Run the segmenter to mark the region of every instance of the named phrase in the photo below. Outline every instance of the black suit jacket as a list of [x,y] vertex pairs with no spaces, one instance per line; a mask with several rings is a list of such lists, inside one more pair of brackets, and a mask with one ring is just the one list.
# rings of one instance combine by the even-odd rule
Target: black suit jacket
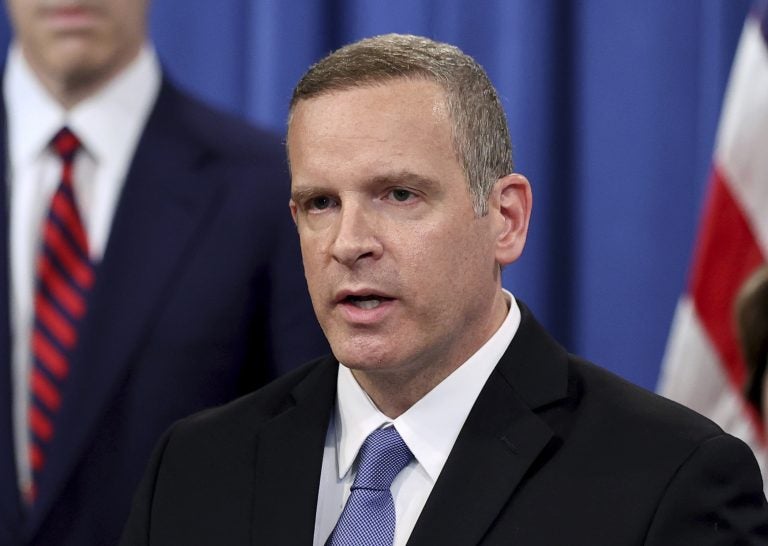
[[[523,305],[521,327],[477,399],[407,544],[417,546],[450,545],[653,545],[768,544],[768,515],[758,467],[748,447],[696,413],[645,391],[565,352],[537,323]],[[335,399],[336,363],[327,357],[229,405],[188,418],[173,427],[158,446],[138,493],[121,546],[220,545],[311,545],[325,433]]]
[[[0,544],[99,545],[116,543],[130,509],[130,500],[155,443],[173,421],[207,407],[230,401],[299,362],[328,349],[311,309],[301,269],[297,238],[288,209],[289,184],[282,146],[278,138],[209,108],[165,82],[145,127],[120,197],[103,260],[97,267],[96,280],[73,360],[54,440],[38,490],[38,500],[29,512],[19,498],[12,445],[8,251],[8,192],[0,190],[0,404]],[[1,142],[0,158],[5,160],[6,146]],[[0,133],[5,138],[4,121]]]

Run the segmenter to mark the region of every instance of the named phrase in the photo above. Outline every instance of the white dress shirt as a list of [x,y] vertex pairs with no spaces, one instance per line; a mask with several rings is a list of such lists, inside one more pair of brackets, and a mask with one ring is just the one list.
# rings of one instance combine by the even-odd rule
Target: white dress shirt
[[95,94],[66,111],[42,86],[27,63],[17,43],[9,48],[3,83],[3,95],[7,118],[8,168],[7,174],[10,209],[10,263],[11,285],[10,311],[13,345],[12,361],[13,379],[13,416],[16,459],[20,488],[23,492],[29,483],[31,473],[28,458],[28,439],[27,410],[29,402],[28,379],[31,363],[30,337],[34,318],[33,305],[37,258],[41,242],[41,232],[53,194],[60,183],[61,162],[48,145],[63,126],[69,127],[83,144],[74,164],[74,183],[75,197],[88,239],[90,258],[97,264],[104,253],[118,199],[142,131],[159,92],[161,72],[154,50],[147,44],[132,63]]
[[409,409],[393,421],[381,412],[356,381],[349,368],[340,364],[337,381],[337,397],[335,411],[326,436],[315,521],[314,546],[322,546],[330,535],[337,522],[350,493],[356,470],[353,464],[366,437],[376,429],[393,424],[415,457],[396,477],[391,488],[395,506],[396,522],[394,546],[405,545],[450,453],[462,427],[481,390],[514,336],[520,324],[520,310],[511,294],[504,290],[509,306],[509,311],[503,323],[490,339],[463,364]]

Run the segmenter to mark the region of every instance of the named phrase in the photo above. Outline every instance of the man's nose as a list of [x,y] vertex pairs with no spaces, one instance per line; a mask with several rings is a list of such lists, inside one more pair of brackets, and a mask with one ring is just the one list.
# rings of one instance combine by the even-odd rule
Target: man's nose
[[337,219],[337,230],[331,248],[333,258],[338,262],[348,267],[355,267],[361,260],[370,259],[377,259],[381,256],[383,249],[378,232],[378,223],[374,212],[363,204],[355,203],[345,203],[342,208]]

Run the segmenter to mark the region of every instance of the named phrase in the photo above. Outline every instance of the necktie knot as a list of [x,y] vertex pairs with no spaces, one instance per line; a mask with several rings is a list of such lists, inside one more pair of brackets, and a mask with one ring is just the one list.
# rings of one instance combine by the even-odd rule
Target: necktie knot
[[52,139],[51,144],[53,148],[62,160],[66,163],[72,161],[76,152],[80,148],[81,144],[79,140],[69,128],[63,127]]
[[358,468],[352,489],[389,490],[394,479],[413,457],[411,452],[393,425],[373,432],[365,440],[360,450]]

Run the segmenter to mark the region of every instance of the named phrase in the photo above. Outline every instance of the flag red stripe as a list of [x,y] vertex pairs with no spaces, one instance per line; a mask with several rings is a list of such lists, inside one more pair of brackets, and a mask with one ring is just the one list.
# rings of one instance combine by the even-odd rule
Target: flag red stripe
[[735,201],[723,172],[715,165],[696,247],[689,290],[700,319],[724,365],[727,376],[735,387],[741,391],[746,378],[746,369],[741,353],[735,326],[733,306],[737,292],[747,277],[765,261],[757,241],[740,205]]

